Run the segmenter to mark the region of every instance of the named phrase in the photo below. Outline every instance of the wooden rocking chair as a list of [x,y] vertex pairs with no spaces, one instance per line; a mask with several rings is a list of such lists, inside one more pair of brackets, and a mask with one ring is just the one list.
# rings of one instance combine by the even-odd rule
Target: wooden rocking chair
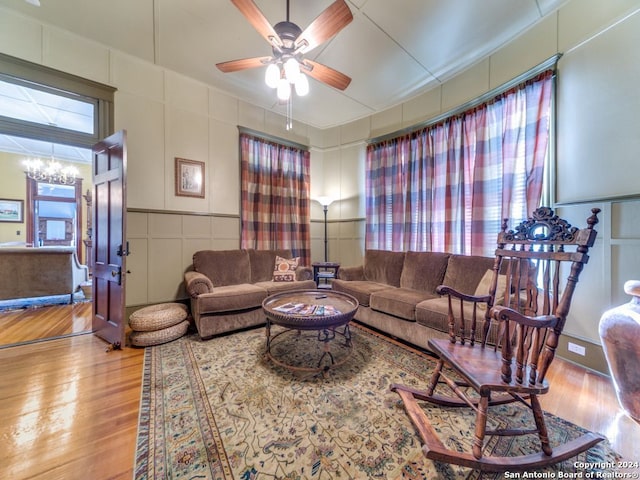
[[[449,340],[435,339],[429,341],[430,349],[438,356],[439,360],[426,390],[422,391],[402,385],[394,385],[390,388],[399,394],[410,418],[422,439],[424,455],[430,459],[485,471],[525,470],[547,466],[572,457],[603,440],[601,436],[589,432],[570,442],[552,448],[538,397],[549,389],[545,376],[552,362],[566,319],[576,284],[597,234],[593,228],[598,222],[599,209],[593,209],[586,229],[577,229],[555,215],[551,208],[541,207],[526,221],[508,232],[506,219],[499,234],[491,286],[487,296],[465,295],[446,286],[438,286],[438,292],[449,297]],[[449,449],[443,444],[418,401],[425,401],[441,405],[467,407],[476,411],[476,423],[471,453]],[[538,434],[542,450],[532,454],[511,457],[485,456],[485,436]],[[532,409],[532,428],[487,430],[487,418],[490,406],[520,401]],[[482,326],[477,320],[482,303],[486,306]],[[435,394],[438,386],[448,387],[448,395]],[[488,344],[488,338],[497,338],[495,347]],[[476,329],[482,327],[480,340],[476,341]]]

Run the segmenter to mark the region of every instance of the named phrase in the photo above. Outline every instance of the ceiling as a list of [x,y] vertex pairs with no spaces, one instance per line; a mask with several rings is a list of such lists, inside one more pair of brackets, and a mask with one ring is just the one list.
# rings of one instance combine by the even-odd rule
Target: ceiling
[[[347,123],[399,104],[444,82],[493,52],[566,2],[560,0],[346,0],[354,20],[333,38],[308,53],[306,57],[331,67],[351,77],[352,81],[345,91],[339,91],[311,79],[309,96],[293,99],[293,119],[318,128],[326,128]],[[215,67],[215,63],[250,57],[271,55],[271,48],[229,0],[40,0],[40,7],[24,0],[0,0],[0,5],[201,81],[249,103],[283,114],[286,109],[276,101],[276,92],[264,84],[264,68],[224,74]],[[290,0],[290,20],[304,29],[334,0]],[[254,0],[258,7],[272,24],[286,19],[286,0]]]

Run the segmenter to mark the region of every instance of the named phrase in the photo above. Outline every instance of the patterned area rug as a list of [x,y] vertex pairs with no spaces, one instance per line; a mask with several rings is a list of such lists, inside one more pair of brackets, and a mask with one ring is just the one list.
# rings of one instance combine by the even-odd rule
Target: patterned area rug
[[[324,375],[293,373],[264,359],[265,337],[263,328],[202,341],[194,334],[170,343],[146,349],[135,471],[135,479],[365,479],[446,479],[505,478],[504,474],[492,475],[428,460],[421,453],[421,446],[398,395],[388,390],[392,383],[403,383],[423,388],[435,363],[430,357],[359,327],[351,326],[354,350],[345,363]],[[283,334],[271,352],[280,360],[310,364],[317,361],[322,351],[312,331],[298,336]],[[424,405],[433,424],[445,439],[448,432],[472,436],[473,417],[460,410]],[[551,467],[547,472],[584,472],[573,467],[576,461],[592,465],[617,458],[604,441],[580,456]],[[528,453],[537,446],[537,439],[531,436],[531,441],[511,438],[490,442],[487,448],[502,455]],[[577,436],[583,432],[578,426],[547,414],[552,444]],[[521,405],[512,404],[493,408],[501,422],[517,425],[529,420],[529,411]],[[336,358],[349,353],[336,338],[331,348]],[[559,478],[555,475],[535,478]]]

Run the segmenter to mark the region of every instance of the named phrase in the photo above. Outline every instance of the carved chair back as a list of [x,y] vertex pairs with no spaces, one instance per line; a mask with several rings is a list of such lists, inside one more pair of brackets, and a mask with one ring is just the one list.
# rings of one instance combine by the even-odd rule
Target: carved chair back
[[[543,381],[548,368],[552,361],[568,315],[574,291],[583,267],[588,261],[588,249],[593,246],[597,233],[593,228],[598,221],[597,216],[599,209],[593,209],[585,229],[578,229],[554,214],[553,210],[547,207],[540,207],[525,221],[512,230],[507,230],[507,220],[503,221],[502,230],[498,236],[492,280],[488,296],[474,299],[473,313],[470,320],[465,319],[464,309],[461,305],[460,315],[454,315],[450,307],[450,336],[452,342],[474,344],[478,299],[487,302],[481,338],[481,348],[487,348],[490,330],[494,329],[495,348],[502,351],[502,380],[510,384],[513,376],[520,385],[525,381],[532,385]],[[460,324],[454,325],[456,317]]]

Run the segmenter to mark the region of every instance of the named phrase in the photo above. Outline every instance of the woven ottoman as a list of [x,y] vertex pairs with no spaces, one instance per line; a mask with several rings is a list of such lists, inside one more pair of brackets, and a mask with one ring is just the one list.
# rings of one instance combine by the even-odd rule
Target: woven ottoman
[[136,311],[129,317],[129,325],[132,331],[129,337],[131,345],[141,347],[156,345],[172,341],[184,335],[187,331],[190,323],[188,320],[188,310],[186,305],[178,303],[164,303],[145,307]]

